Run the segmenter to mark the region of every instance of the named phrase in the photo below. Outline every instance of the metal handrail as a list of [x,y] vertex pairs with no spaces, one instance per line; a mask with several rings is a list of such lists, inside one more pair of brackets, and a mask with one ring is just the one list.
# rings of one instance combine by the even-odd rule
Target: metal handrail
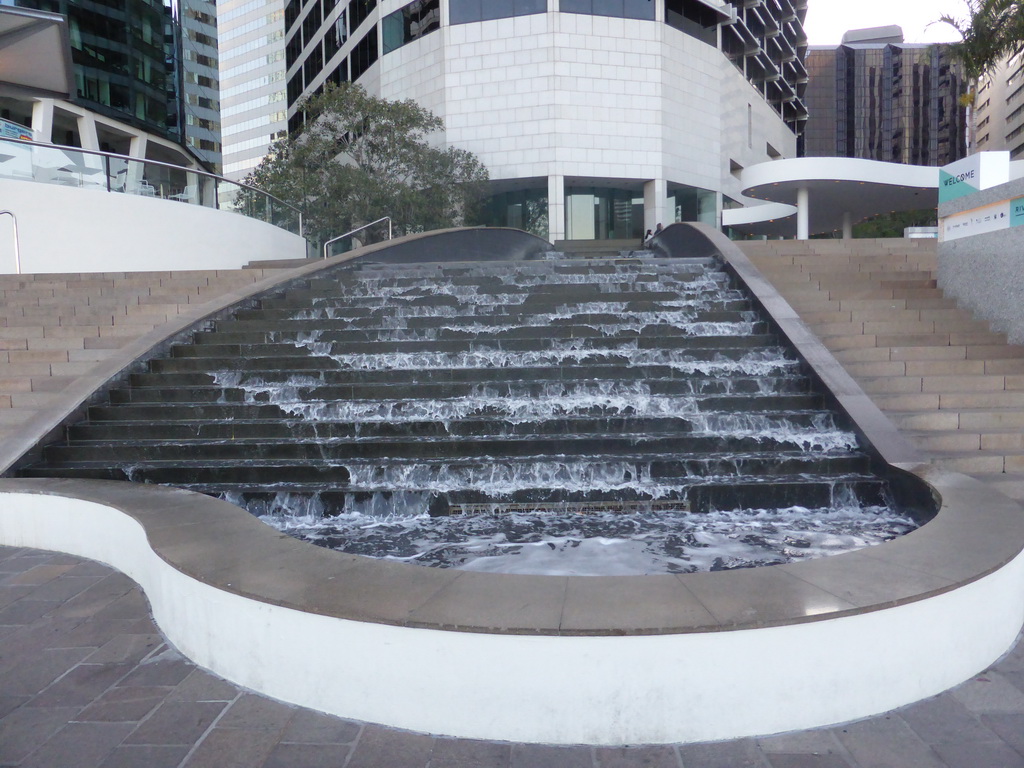
[[338,241],[351,236],[363,230],[380,223],[386,221],[388,222],[388,240],[392,239],[392,222],[391,217],[386,216],[364,225],[344,234],[333,238],[325,242],[323,248],[323,258],[327,260],[329,246]]
[[21,274],[21,267],[20,250],[17,220],[14,212],[7,210],[0,210],[0,216],[5,215],[10,215],[13,223],[14,246],[16,274]]
[[188,173],[192,173],[256,192],[290,209],[298,215],[299,236],[303,235],[303,218],[301,209],[265,191],[242,182],[232,180],[203,170],[161,161],[77,147],[25,140],[6,137],[0,137],[0,142],[4,142],[55,150],[93,155],[105,158],[107,171],[107,183],[108,191],[114,191],[109,189],[109,160],[114,159],[159,166]]

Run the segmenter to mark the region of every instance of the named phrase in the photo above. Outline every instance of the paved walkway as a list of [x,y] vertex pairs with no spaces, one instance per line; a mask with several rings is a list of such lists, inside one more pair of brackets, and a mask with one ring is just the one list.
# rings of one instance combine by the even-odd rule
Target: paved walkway
[[[150,616],[145,596],[129,578],[104,566],[72,556],[0,546],[0,765],[27,768],[558,768],[1004,768],[1024,767],[1024,643],[989,670],[947,693],[891,713],[857,723],[766,738],[708,744],[629,748],[555,747],[436,738],[345,720],[286,705],[239,688],[196,667],[167,645]],[[865,648],[865,665],[885,647]],[[310,647],[281,652],[315,653]]]

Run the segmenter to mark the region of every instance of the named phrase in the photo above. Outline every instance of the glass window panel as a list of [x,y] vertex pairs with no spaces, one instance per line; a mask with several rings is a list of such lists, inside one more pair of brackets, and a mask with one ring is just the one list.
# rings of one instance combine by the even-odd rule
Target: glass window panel
[[654,0],[623,0],[623,15],[627,18],[654,20],[655,14]]
[[593,7],[592,0],[559,0],[559,10],[564,12],[590,14],[593,13]]
[[450,16],[450,24],[458,24],[474,22],[481,20],[481,6],[482,0],[450,0],[449,6]]
[[383,52],[386,54],[403,46],[406,42],[403,16],[403,12],[400,10],[386,15],[382,21],[382,36]]
[[481,20],[488,20],[511,17],[515,15],[512,0],[504,0],[504,2],[497,2],[494,0],[483,0],[481,7]]
[[592,14],[613,17],[622,17],[623,13],[623,0],[592,0],[593,6]]

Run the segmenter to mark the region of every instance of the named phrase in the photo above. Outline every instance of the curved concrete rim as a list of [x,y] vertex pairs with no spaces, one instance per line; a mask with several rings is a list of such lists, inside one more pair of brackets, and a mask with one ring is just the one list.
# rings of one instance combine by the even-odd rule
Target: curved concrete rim
[[[1018,505],[971,478],[928,468],[736,248],[718,233],[697,227],[715,245],[816,372],[896,476],[920,478],[942,502],[936,518],[911,534],[881,545],[823,559],[757,569],[680,575],[609,577],[520,576],[435,569],[333,552],[286,537],[230,504],[179,489],[102,481],[5,479],[0,482],[0,543],[65,551],[106,562],[140,582],[150,598],[155,617],[169,638],[198,663],[236,682],[285,700],[347,717],[451,736],[537,742],[615,744],[713,740],[779,732],[868,716],[937,693],[986,667],[1012,644],[1024,619],[1024,519]],[[338,653],[281,653],[312,644]]]

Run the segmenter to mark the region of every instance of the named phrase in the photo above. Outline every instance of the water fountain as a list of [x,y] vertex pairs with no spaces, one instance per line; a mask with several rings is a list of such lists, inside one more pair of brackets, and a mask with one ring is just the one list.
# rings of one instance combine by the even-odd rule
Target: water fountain
[[167,483],[228,499],[289,533],[351,553],[475,570],[576,575],[679,573],[790,562],[877,543],[914,529],[923,509],[898,510],[844,418],[825,407],[821,391],[717,258],[669,258],[643,252],[594,264],[548,252],[543,259],[483,263],[347,264],[236,313],[157,359],[69,430],[66,443],[45,448],[43,463],[24,469],[27,476],[86,477]]
[[[184,653],[219,673],[269,695],[349,717],[427,732],[476,738],[606,744],[705,740],[781,731],[865,716],[938,692],[981,669],[1008,648],[1024,619],[1024,524],[1016,506],[967,479],[923,467],[886,421],[728,241],[707,229],[670,227],[656,256],[586,265],[542,257],[504,265],[498,255],[540,255],[544,244],[520,234],[473,231],[428,235],[364,251],[358,264],[309,267],[272,292],[223,308],[197,328],[167,339],[119,373],[111,362],[109,394],[86,395],[34,429],[37,448],[5,464],[34,477],[0,482],[0,541],[72,551],[119,566],[144,586],[160,626]],[[869,519],[884,504],[897,513],[878,536],[886,539],[936,513],[936,518],[911,533],[831,557],[806,558],[807,550],[831,550],[819,531],[791,527],[800,507],[824,510],[831,523]],[[216,495],[234,500],[286,527],[300,522],[324,539],[338,523],[346,547],[373,546],[378,558],[328,550],[282,535]],[[591,531],[595,521],[625,527],[636,544],[605,549],[608,530]],[[399,513],[374,530],[357,523],[383,510]],[[444,545],[452,529],[471,541],[471,553]],[[679,535],[687,517],[710,523],[706,530]],[[754,537],[723,525],[763,524]],[[62,445],[51,440],[61,420],[68,428]],[[757,545],[740,554],[731,546],[740,538]],[[839,532],[867,544],[867,532]],[[761,546],[772,527],[778,546]],[[485,528],[500,517],[513,528]]]

